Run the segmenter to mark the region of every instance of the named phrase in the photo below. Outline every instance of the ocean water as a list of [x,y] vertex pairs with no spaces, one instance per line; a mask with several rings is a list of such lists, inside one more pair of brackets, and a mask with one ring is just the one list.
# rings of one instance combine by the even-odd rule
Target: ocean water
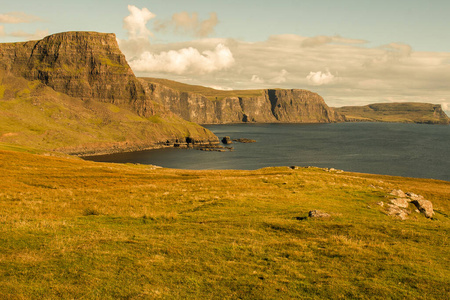
[[249,144],[233,143],[234,151],[228,152],[210,152],[180,149],[163,149],[92,157],[88,159],[97,161],[127,163],[151,164],[169,168],[192,169],[240,169],[249,170],[272,166],[314,166],[340,169],[348,171],[422,178],[430,178],[450,181],[450,126],[440,125],[385,123],[337,123],[335,124],[249,124],[215,125],[206,126],[220,138],[227,136],[233,138],[251,138],[258,142]]

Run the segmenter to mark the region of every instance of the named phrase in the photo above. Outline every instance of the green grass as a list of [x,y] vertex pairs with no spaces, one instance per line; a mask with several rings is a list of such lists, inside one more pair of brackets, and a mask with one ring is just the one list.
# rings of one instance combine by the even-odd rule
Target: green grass
[[[11,299],[79,299],[156,298],[173,299],[445,299],[450,291],[449,232],[450,184],[443,181],[348,173],[329,172],[316,168],[269,168],[253,171],[196,171],[164,169],[141,165],[94,163],[72,158],[53,157],[0,150],[0,298]],[[376,204],[381,201],[387,204],[389,191],[396,188],[420,194],[433,202],[436,212],[434,221],[412,210],[409,220],[401,221],[386,215],[385,208]],[[331,213],[331,219],[307,219],[308,210],[318,209]]]
[[257,97],[262,95],[263,90],[218,90],[211,88],[195,85],[191,85],[178,82],[166,79],[154,78],[141,78],[148,82],[161,84],[168,87],[181,92],[187,92],[192,93],[199,94],[204,96],[210,100],[221,100],[228,97]]

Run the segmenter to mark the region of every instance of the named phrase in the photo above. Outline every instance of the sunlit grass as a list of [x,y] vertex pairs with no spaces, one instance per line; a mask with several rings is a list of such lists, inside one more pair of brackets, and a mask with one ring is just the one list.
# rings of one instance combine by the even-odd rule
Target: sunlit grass
[[[449,234],[450,184],[443,181],[347,173],[335,173],[316,168],[270,168],[253,171],[197,171],[162,169],[143,165],[94,163],[72,158],[53,157],[0,150],[0,298],[22,299],[51,298],[69,298],[102,299],[125,298],[260,299],[301,298],[324,299],[373,298],[444,299],[448,294],[450,272],[448,256]],[[401,221],[388,216],[378,202],[388,202],[386,197],[393,187],[421,194],[433,202],[437,213],[433,221],[413,211],[409,220]],[[329,219],[310,219],[306,217],[311,209],[319,209],[332,214]]]

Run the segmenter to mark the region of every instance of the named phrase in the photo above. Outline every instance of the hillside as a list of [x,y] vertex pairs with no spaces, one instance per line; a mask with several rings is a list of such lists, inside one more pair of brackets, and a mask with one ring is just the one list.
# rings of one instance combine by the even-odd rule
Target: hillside
[[68,153],[81,154],[95,154],[138,150],[159,147],[163,142],[169,141],[171,145],[176,142],[185,142],[185,136],[205,143],[205,136],[212,142],[217,142],[217,138],[209,131],[198,125],[187,122],[177,117],[168,115],[161,117],[157,115],[147,117],[138,115],[134,111],[113,104],[101,102],[94,100],[83,100],[56,92],[51,88],[38,81],[29,81],[0,70],[0,142],[26,146],[44,150],[54,150]]
[[[449,293],[450,265],[448,258],[450,223],[450,185],[443,181],[360,174],[313,168],[270,168],[252,171],[191,171],[156,168],[152,166],[94,163],[72,158],[59,158],[0,150],[0,299],[154,299],[446,299]],[[393,188],[422,195],[433,203],[435,215],[429,220],[410,203],[405,209],[408,213],[406,220],[387,215],[396,196],[390,195]],[[317,218],[307,217],[312,209],[328,213],[329,217]]]
[[145,93],[144,87],[134,75],[119,48],[114,34],[108,34],[92,32],[66,32],[49,36],[41,40],[21,43],[0,44],[0,141],[46,149],[63,151],[73,153],[97,153],[135,150],[180,142],[193,139],[200,143],[218,142],[217,138],[208,130],[182,119],[164,108]]
[[345,116],[347,120],[356,122],[360,121],[379,122],[391,122],[414,123],[441,124],[450,124],[450,119],[442,109],[440,105],[425,103],[378,103],[364,106],[346,106],[334,109]]
[[341,122],[345,120],[343,116],[329,108],[321,96],[310,91],[298,89],[277,89],[224,91],[198,86],[194,86],[163,79],[147,78],[140,78],[143,85],[147,84],[146,90],[153,98],[167,109],[180,116],[186,120],[202,124],[243,123],[247,122],[262,123],[320,123]]

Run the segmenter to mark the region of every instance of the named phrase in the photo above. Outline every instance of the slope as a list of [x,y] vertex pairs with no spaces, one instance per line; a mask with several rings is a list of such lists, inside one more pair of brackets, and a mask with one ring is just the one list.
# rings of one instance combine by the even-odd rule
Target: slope
[[54,150],[77,154],[94,154],[145,149],[163,146],[162,142],[170,144],[177,142],[183,143],[187,137],[204,142],[218,140],[211,132],[200,126],[183,120],[169,114],[164,115],[140,116],[132,110],[109,103],[100,102],[92,99],[84,100],[59,93],[39,81],[29,81],[25,79],[0,70],[0,142],[20,145],[47,150]]

